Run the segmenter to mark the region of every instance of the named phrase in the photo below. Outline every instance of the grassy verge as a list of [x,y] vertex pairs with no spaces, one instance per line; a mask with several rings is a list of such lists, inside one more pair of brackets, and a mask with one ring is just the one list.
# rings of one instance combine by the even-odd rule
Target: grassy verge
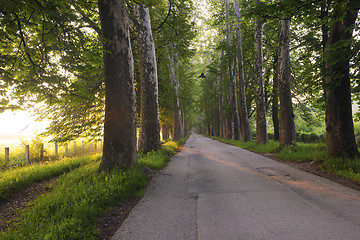
[[39,182],[61,174],[67,172],[84,164],[90,161],[94,161],[96,158],[96,156],[92,157],[81,157],[72,159],[68,158],[65,158],[57,161],[33,164],[19,168],[10,169],[5,171],[0,171],[0,202],[5,200],[18,190],[25,188],[34,182]]
[[93,239],[98,233],[96,227],[97,218],[119,204],[127,198],[131,196],[141,196],[144,188],[147,184],[148,178],[141,170],[141,166],[146,166],[156,169],[163,168],[169,160],[169,155],[174,155],[178,146],[176,142],[170,142],[165,144],[162,150],[145,154],[138,155],[138,165],[126,170],[116,169],[110,172],[99,172],[100,157],[68,173],[63,175],[51,186],[52,190],[47,194],[39,197],[30,205],[21,212],[21,216],[18,222],[11,225],[7,231],[0,233],[0,239]]
[[275,156],[287,161],[296,162],[309,162],[313,161],[317,163],[325,171],[330,172],[343,177],[350,180],[360,183],[360,159],[353,159],[331,158],[326,156],[326,147],[325,143],[297,143],[297,145],[280,148],[279,143],[274,141],[270,141],[266,144],[258,144],[254,141],[250,142],[247,142],[225,139],[217,137],[210,137],[213,139],[239,147],[247,149],[255,152],[262,153],[274,153]]

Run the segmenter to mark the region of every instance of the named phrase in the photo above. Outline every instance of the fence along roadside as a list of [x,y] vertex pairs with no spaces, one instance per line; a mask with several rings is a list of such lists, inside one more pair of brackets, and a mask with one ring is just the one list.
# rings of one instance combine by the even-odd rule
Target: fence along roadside
[[96,142],[88,143],[88,147],[83,140],[79,146],[76,141],[73,141],[72,148],[70,143],[68,143],[61,145],[57,143],[53,144],[53,147],[50,147],[48,143],[46,148],[44,147],[44,143],[31,145],[27,144],[24,146],[18,147],[14,147],[13,156],[11,156],[10,147],[5,147],[5,152],[4,157],[0,157],[0,168],[4,168],[8,166],[18,165],[23,163],[28,164],[32,162],[39,162],[47,160],[52,160],[56,159],[61,156],[66,157],[71,157],[101,153],[102,149],[102,141]]

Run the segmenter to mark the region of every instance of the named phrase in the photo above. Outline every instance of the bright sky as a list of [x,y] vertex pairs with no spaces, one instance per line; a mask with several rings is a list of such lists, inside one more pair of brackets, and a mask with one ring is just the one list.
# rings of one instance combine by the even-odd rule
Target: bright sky
[[36,133],[40,133],[44,131],[46,127],[50,126],[48,122],[39,122],[35,121],[36,117],[32,116],[30,112],[22,111],[16,111],[14,112],[10,111],[6,111],[0,115],[0,144],[9,144],[18,143],[22,140],[29,140],[34,137]]

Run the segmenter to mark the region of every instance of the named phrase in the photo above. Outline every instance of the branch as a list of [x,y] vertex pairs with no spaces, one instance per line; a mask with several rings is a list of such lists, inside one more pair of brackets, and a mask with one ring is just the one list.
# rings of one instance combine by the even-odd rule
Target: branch
[[27,46],[24,35],[21,25],[20,19],[18,15],[14,12],[13,13],[17,19],[18,28],[19,30],[21,43],[23,44],[25,52],[29,59],[29,60],[31,63],[35,74],[38,76],[38,74],[35,67],[36,67],[36,65],[33,61],[29,52],[26,50]]
[[162,28],[162,27],[169,17],[171,12],[172,4],[171,6],[171,1],[169,1],[169,7],[167,15],[163,21],[156,29],[152,29],[153,31],[157,31]]

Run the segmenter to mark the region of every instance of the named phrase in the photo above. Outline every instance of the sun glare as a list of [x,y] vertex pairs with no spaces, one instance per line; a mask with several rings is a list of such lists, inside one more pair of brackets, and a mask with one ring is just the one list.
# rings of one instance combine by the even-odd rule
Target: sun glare
[[37,122],[35,117],[30,112],[26,111],[6,111],[0,115],[0,144],[8,144],[17,143],[21,141],[21,140],[25,140],[33,138],[35,134],[43,132],[49,125],[49,122],[44,121],[42,122]]

